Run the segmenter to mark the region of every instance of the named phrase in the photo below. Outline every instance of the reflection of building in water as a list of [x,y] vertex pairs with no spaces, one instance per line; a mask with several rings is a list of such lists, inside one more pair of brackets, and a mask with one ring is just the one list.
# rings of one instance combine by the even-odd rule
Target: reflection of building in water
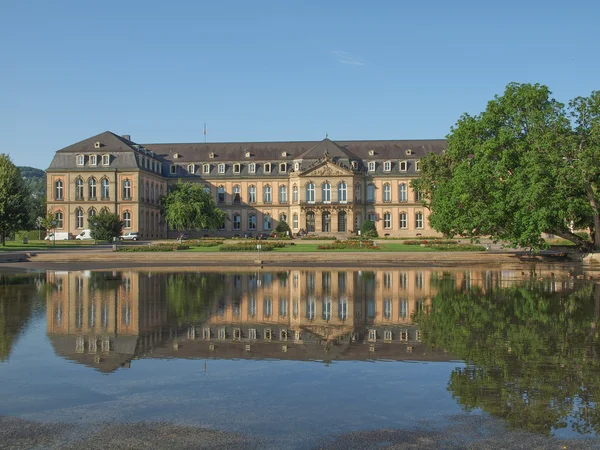
[[91,366],[103,372],[108,372],[127,364],[138,353],[146,347],[150,348],[162,340],[161,325],[165,324],[167,318],[165,302],[160,281],[137,272],[102,273],[90,272],[49,272],[47,280],[52,289],[47,298],[47,334],[57,354]]

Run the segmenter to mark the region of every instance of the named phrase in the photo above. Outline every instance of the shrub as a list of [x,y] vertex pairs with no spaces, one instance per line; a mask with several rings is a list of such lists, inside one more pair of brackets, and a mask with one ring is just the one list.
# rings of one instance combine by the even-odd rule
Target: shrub
[[278,234],[281,234],[286,235],[289,231],[291,235],[291,230],[289,226],[286,221],[280,221],[277,226],[275,230]]
[[316,247],[321,250],[349,249],[357,249],[355,250],[364,249],[378,249],[372,240],[364,240],[360,241],[356,240],[346,240],[344,241],[339,241],[328,244],[323,244]]
[[191,241],[192,246],[203,247],[213,247],[221,245],[224,243],[224,240],[210,239],[212,240],[201,240]]
[[445,245],[429,244],[425,247],[440,251],[486,251],[487,249],[486,247],[481,245],[465,244],[460,244],[452,245],[454,244]]
[[300,239],[313,240],[336,240],[338,239],[334,236],[305,236]]
[[362,225],[360,229],[362,238],[363,237],[378,237],[378,233],[374,222],[370,220],[366,220]]
[[415,240],[408,240],[401,242],[405,245],[417,245],[426,244],[443,245],[447,245],[458,244],[458,240],[445,240],[437,239],[439,240],[434,240],[434,242],[428,242],[432,240],[428,238],[429,239]]

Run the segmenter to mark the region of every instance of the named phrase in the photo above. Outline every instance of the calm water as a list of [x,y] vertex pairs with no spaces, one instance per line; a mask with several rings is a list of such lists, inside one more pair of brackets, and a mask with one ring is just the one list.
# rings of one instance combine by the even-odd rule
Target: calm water
[[0,276],[0,415],[41,422],[87,423],[152,421],[211,428],[311,446],[327,436],[382,429],[403,430],[447,428],[465,418],[487,418],[507,429],[568,438],[595,437],[600,433],[600,371],[598,323],[600,316],[600,285],[572,278],[562,271],[531,274],[511,270],[457,269],[361,271],[357,269],[329,270],[300,269],[275,271],[217,272],[166,271],[56,272]]

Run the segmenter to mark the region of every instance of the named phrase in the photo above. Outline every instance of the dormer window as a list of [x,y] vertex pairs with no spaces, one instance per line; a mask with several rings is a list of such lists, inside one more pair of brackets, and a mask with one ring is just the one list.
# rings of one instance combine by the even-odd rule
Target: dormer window
[[289,154],[285,151],[282,151],[281,156],[283,157],[287,157],[288,155]]
[[210,172],[210,164],[204,164],[203,167],[203,174],[209,174]]
[[249,173],[255,173],[256,169],[256,164],[254,163],[250,163],[249,168]]
[[270,173],[271,171],[271,163],[265,163],[264,166],[264,173]]
[[368,163],[368,170],[372,172],[375,171],[375,162],[372,161]]
[[216,155],[214,154],[216,153],[212,152],[210,153],[209,154],[209,158],[214,159]]
[[94,148],[97,149],[101,148],[101,143],[98,141],[97,140],[94,144]]
[[294,166],[294,169],[297,173],[300,169],[300,163],[296,162]]
[[85,161],[85,159],[84,155],[77,155],[77,165],[79,166],[83,166]]
[[180,158],[180,154],[176,153],[174,155],[175,160],[176,159]]
[[403,172],[406,172],[407,170],[407,162],[405,161],[401,161],[399,164],[399,170]]
[[287,164],[285,163],[280,163],[280,167],[279,169],[280,173],[285,173],[287,170]]
[[241,168],[240,164],[237,163],[233,165],[233,173],[235,174],[239,174],[240,172],[240,168]]
[[177,166],[175,165],[171,165],[170,168],[170,173],[171,175],[175,175],[176,173]]
[[356,170],[358,166],[358,165],[357,161],[351,161],[351,165],[352,169]]
[[109,165],[110,165],[110,155],[103,155],[102,160],[102,164],[106,166]]
[[384,164],[384,171],[386,172],[390,172],[391,170],[391,162],[389,161],[385,161]]
[[90,155],[90,165],[95,166],[97,165],[97,155]]
[[218,173],[220,174],[224,174],[225,172],[225,164],[222,163],[218,165]]
[[416,161],[415,164],[415,171],[420,171],[420,161]]
[[193,174],[195,173],[195,164],[189,164],[187,167],[188,173]]
[[373,150],[369,150],[368,154],[369,156],[373,156],[375,155],[375,151]]
[[245,157],[248,158],[252,157],[251,156],[251,153],[248,151],[245,152]]
[[405,151],[406,155],[412,155],[412,150],[410,149],[408,149]]

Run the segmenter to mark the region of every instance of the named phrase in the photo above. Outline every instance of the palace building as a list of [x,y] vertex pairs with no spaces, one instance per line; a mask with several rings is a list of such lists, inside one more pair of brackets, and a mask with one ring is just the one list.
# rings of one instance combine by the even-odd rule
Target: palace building
[[279,221],[286,221],[295,235],[301,230],[310,233],[343,236],[358,230],[366,219],[375,221],[380,236],[408,237],[437,234],[428,224],[428,211],[421,203],[420,193],[413,190],[409,182],[419,175],[419,160],[429,152],[440,153],[446,149],[446,140],[333,141],[327,138],[321,141],[303,142],[196,143],[182,144],[136,144],[128,135],[120,136],[108,131],[57,151],[47,171],[47,204],[56,221],[56,231],[79,234],[81,230],[93,228],[93,216],[103,210],[118,214],[123,219],[125,231],[138,231],[144,239],[175,238],[177,233],[168,229],[160,214],[160,199],[177,180],[202,184],[213,196],[218,206],[227,212],[227,219],[218,230],[190,230],[191,237],[214,235],[223,237],[253,235],[274,230]]

